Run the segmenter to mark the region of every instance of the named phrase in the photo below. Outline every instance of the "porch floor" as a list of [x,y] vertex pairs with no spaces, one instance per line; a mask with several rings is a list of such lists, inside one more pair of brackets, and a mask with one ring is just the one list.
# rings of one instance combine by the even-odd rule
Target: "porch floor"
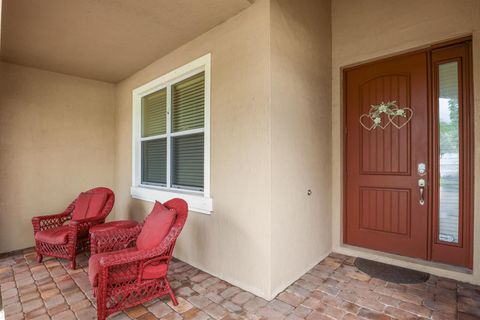
[[[178,260],[173,261],[169,276],[181,304],[173,308],[168,298],[158,299],[113,315],[108,319],[290,319],[419,319],[480,319],[480,287],[432,276],[428,282],[414,285],[399,285],[372,278],[358,270],[353,264],[354,258],[333,253],[270,302],[255,296]],[[36,263],[32,249],[0,258],[0,279],[1,293],[6,319],[96,319],[95,299],[92,295],[87,273],[87,257],[83,254],[77,259],[79,267],[74,271],[67,269],[66,261],[47,257],[42,264]]]

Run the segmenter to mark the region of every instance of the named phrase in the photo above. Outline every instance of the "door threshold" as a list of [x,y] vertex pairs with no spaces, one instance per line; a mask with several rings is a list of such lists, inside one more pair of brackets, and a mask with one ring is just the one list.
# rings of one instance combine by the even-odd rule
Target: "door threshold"
[[448,278],[477,285],[480,284],[480,279],[475,279],[472,270],[462,267],[449,265],[441,263],[423,260],[421,259],[402,256],[398,255],[350,245],[346,244],[343,244],[333,249],[333,251],[338,253],[356,257],[359,257],[397,266],[419,271],[426,272],[436,276]]

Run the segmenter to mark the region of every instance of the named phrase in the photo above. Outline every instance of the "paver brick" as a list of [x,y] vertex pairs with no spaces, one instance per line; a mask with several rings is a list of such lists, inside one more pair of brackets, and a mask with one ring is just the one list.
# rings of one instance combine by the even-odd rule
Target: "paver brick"
[[244,304],[254,297],[254,295],[248,292],[247,292],[244,291],[237,294],[233,297],[231,299],[232,302],[238,305],[242,305]]
[[189,310],[182,315],[184,320],[205,320],[209,319],[209,315],[204,312],[196,308],[193,308]]
[[34,299],[36,300],[31,300],[24,303],[22,303],[22,308],[24,313],[28,313],[36,309],[43,307],[43,303],[42,300],[38,299]]
[[153,304],[147,307],[148,311],[150,312],[158,318],[160,318],[173,311],[167,304],[162,301],[158,301]]
[[[396,284],[370,277],[358,271],[353,264],[354,258],[336,254],[332,254],[309,271],[270,302],[174,259],[169,269],[170,282],[177,295],[180,305],[173,306],[168,296],[153,300],[111,316],[110,320],[143,319],[208,319],[223,320],[236,319],[249,320],[284,319],[290,320],[307,319],[412,319],[425,318],[433,320],[480,319],[480,287],[433,276],[426,283],[413,284]],[[68,262],[60,259],[46,257],[41,265],[35,261],[35,252],[25,252],[0,259],[0,290],[7,319],[96,319],[95,301],[88,279],[88,256],[79,254],[77,271],[68,269]]]
[[196,295],[188,298],[187,299],[192,305],[200,309],[202,309],[212,303],[212,301],[206,297],[201,295]]
[[182,297],[177,297],[178,303],[180,303],[176,306],[174,306],[171,302],[171,301],[168,302],[168,306],[176,312],[181,314],[193,308],[193,305]]
[[136,306],[135,306],[125,310],[125,312],[129,317],[133,318],[137,318],[144,314],[148,312],[148,310],[142,305],[138,305]]
[[277,298],[282,301],[283,301],[292,306],[296,307],[300,305],[305,299],[305,298],[294,293],[285,291],[285,292],[280,293]]
[[208,315],[215,319],[222,319],[228,312],[229,311],[219,304],[213,303],[209,305],[203,310],[208,314]]

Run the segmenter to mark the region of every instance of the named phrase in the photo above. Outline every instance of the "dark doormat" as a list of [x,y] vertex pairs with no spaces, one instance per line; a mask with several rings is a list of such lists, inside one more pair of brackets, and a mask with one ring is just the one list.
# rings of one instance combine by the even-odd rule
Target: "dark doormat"
[[395,266],[390,265],[374,261],[361,258],[356,258],[354,264],[358,269],[372,277],[381,279],[388,282],[397,283],[409,284],[420,283],[424,282],[428,280],[430,275],[427,273],[417,271]]

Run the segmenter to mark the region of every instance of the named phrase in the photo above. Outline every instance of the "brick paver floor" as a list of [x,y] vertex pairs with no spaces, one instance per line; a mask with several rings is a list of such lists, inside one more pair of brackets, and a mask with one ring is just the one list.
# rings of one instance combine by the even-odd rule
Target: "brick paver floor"
[[[172,262],[169,277],[179,299],[180,305],[173,308],[168,298],[158,299],[113,315],[109,319],[226,319],[311,319],[480,319],[480,287],[432,276],[428,282],[414,285],[398,285],[370,277],[353,266],[353,258],[333,253],[270,302],[255,296],[178,260]],[[35,253],[31,249],[0,258],[0,277],[1,295],[6,319],[96,319],[95,299],[92,295],[87,273],[87,256],[81,255],[78,259],[78,270],[68,270],[66,261],[47,257],[42,264],[35,263]]]

